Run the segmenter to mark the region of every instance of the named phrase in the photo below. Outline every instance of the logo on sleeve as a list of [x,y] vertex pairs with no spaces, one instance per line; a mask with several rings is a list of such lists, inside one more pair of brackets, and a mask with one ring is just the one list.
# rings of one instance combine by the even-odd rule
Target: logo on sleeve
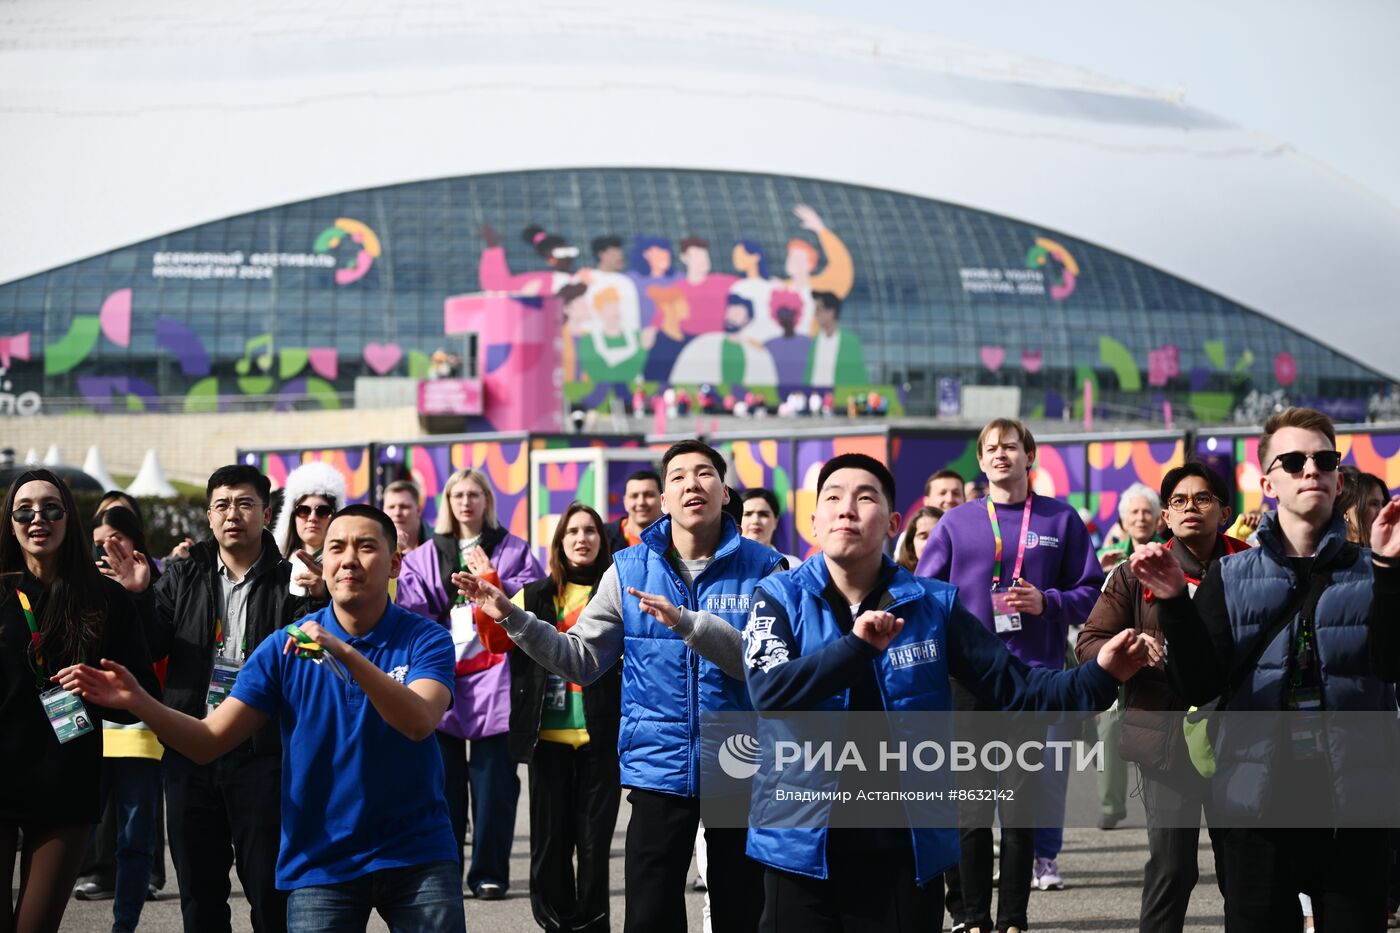
[[747,667],[759,669],[766,672],[790,659],[789,650],[780,637],[771,632],[777,616],[760,614],[766,609],[766,602],[760,599],[754,606],[748,623],[743,632],[745,651],[744,659]]
[[408,669],[407,665],[399,665],[390,670],[387,675],[400,684],[404,684]]

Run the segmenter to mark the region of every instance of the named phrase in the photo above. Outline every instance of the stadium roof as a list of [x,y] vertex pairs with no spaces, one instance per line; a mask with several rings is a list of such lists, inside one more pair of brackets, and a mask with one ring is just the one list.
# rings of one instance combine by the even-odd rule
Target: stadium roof
[[0,203],[5,204],[0,283],[198,223],[321,195],[429,178],[531,169],[614,166],[716,169],[812,177],[885,188],[1001,213],[1088,240],[1163,269],[1289,324],[1385,374],[1400,373],[1400,335],[1389,325],[1400,289],[1400,209],[1289,147],[1158,93],[1071,68],[922,34],[729,2],[624,3],[619,0],[567,0],[382,3],[369,0],[262,0],[234,4],[19,0],[0,12]]

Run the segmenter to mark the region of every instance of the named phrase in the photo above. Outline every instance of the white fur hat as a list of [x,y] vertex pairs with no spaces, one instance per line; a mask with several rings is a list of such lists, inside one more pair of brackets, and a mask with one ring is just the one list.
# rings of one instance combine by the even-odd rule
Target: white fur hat
[[311,495],[318,495],[333,500],[335,509],[338,510],[348,504],[345,479],[341,473],[329,464],[318,460],[300,465],[290,473],[283,487],[284,493],[282,504],[275,520],[273,534],[280,551],[286,547],[286,537],[294,509],[299,500]]

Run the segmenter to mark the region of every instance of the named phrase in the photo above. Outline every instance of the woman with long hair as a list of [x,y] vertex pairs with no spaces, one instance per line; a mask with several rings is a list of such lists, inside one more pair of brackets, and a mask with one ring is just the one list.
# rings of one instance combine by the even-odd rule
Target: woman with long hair
[[1346,519],[1349,541],[1369,547],[1371,526],[1390,497],[1390,490],[1381,478],[1349,466],[1343,466],[1344,484],[1336,502],[1336,507]]
[[942,509],[932,506],[923,506],[910,517],[898,551],[897,563],[905,569],[914,572],[928,538],[944,513]]
[[[317,564],[331,517],[348,502],[345,481],[341,473],[329,464],[317,460],[300,465],[289,473],[281,491],[283,495],[275,523],[274,538],[282,555],[291,561],[293,568],[289,591],[296,596],[321,591],[321,567]],[[299,551],[305,552],[310,560],[298,556]]]
[[[444,716],[437,733],[443,752],[447,797],[459,846],[465,843],[469,784],[474,847],[466,884],[479,898],[499,899],[509,887],[509,860],[520,784],[508,743],[511,680],[506,656],[486,649],[477,633],[485,614],[460,598],[450,576],[463,569],[485,577],[510,594],[545,575],[525,541],[509,533],[497,520],[494,491],[486,474],[477,468],[454,471],[444,485],[432,541],[413,550],[403,558],[395,599],[398,605],[438,621],[452,630],[457,656],[454,706]],[[468,761],[466,742],[472,743]]]
[[[617,749],[621,698],[621,663],[584,688],[551,674],[514,645],[499,624],[487,617],[479,628],[486,649],[510,654],[512,690],[509,742],[512,760],[528,764],[530,811],[530,893],[535,920],[543,929],[600,932],[609,930],[609,852],[619,807],[620,779]],[[549,575],[522,588],[513,598],[516,605],[565,632],[573,626],[596,591],[601,576],[612,563],[601,517],[591,507],[575,501],[567,508],[556,527],[549,549]]]
[[130,715],[70,701],[49,692],[59,685],[50,680],[63,668],[78,663],[96,664],[104,657],[131,666],[145,689],[159,691],[151,669],[138,615],[126,590],[100,574],[92,558],[88,536],[68,487],[49,470],[37,469],[20,474],[11,485],[0,508],[0,759],[7,763],[0,771],[0,877],[12,878],[17,844],[22,833],[19,902],[0,901],[0,930],[57,931],[78,872],[92,825],[98,823],[102,744],[100,733],[92,728],[93,718],[131,722]]

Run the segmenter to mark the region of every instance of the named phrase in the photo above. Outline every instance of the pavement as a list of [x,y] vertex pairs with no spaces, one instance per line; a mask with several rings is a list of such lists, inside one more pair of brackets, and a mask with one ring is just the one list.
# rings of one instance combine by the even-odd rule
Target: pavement
[[[1063,892],[1032,892],[1029,917],[1036,933],[1068,933],[1082,931],[1127,931],[1136,930],[1143,869],[1147,857],[1145,824],[1139,801],[1131,798],[1128,819],[1112,832],[1088,828],[1066,828],[1064,849],[1058,861],[1067,886]],[[503,901],[484,902],[468,897],[465,903],[468,930],[498,933],[532,933],[538,929],[532,918],[527,888],[529,838],[526,794],[523,790],[517,820],[517,832],[511,863],[513,886]],[[1209,846],[1203,831],[1199,859],[1201,877],[1193,897],[1185,930],[1193,933],[1223,929],[1223,904],[1217,888]],[[71,902],[61,929],[75,933],[104,933],[111,928],[111,902]],[[625,796],[612,848],[611,887],[614,930],[621,930],[623,915],[623,843],[629,812]],[[177,895],[167,894],[159,901],[146,904],[139,929],[145,933],[177,933],[182,929]],[[234,931],[251,931],[245,901],[235,875],[231,903]],[[703,895],[689,890],[686,896],[691,933],[701,933]],[[387,928],[377,916],[371,918],[369,930],[386,932]],[[1091,790],[1071,788],[1071,811],[1076,796],[1086,796]],[[176,878],[172,867],[166,866],[169,879]]]

